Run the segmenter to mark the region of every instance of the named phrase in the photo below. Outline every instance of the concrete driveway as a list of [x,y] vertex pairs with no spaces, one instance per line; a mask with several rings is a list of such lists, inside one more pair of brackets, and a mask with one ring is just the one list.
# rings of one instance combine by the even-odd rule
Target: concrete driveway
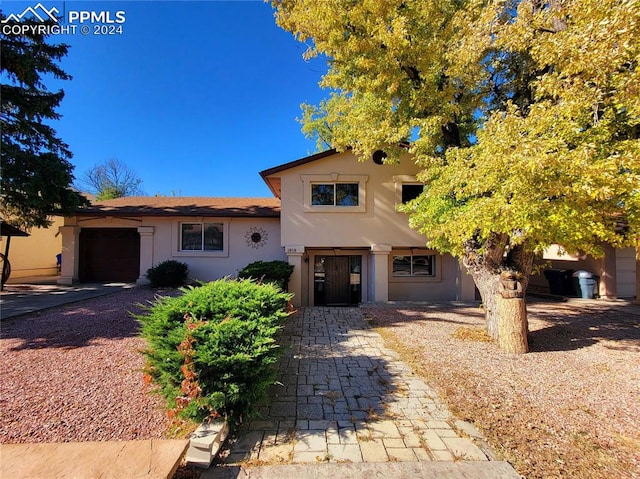
[[24,278],[5,284],[4,290],[0,294],[0,319],[4,320],[21,315],[91,298],[111,294],[126,289],[136,287],[134,283],[90,283],[67,286],[55,284],[55,278]]

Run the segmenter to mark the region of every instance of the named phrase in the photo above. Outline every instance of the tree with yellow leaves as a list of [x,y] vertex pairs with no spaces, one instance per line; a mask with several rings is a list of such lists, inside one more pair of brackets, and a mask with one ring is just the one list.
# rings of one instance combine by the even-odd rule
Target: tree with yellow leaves
[[501,307],[499,291],[514,285],[514,296],[523,296],[532,270],[534,255],[557,242],[568,250],[602,255],[602,245],[640,246],[640,0],[420,0],[273,0],[277,23],[308,45],[307,56],[327,56],[329,68],[320,85],[331,90],[329,98],[317,106],[304,105],[305,132],[316,132],[323,141],[340,151],[349,148],[364,159],[384,145],[388,161],[397,160],[408,140],[414,160],[423,167],[424,193],[406,207],[411,225],[425,235],[428,246],[459,256],[478,285],[486,310],[488,332],[498,340],[501,323],[511,323],[523,332],[516,347],[505,337],[503,347],[519,352],[527,351],[524,300],[521,308]]

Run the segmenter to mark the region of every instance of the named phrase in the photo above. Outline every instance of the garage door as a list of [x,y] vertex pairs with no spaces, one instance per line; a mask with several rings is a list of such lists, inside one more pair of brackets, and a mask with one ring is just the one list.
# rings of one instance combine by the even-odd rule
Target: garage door
[[633,298],[636,293],[636,252],[635,248],[616,249],[616,288],[618,298]]
[[82,228],[80,234],[79,278],[81,282],[132,282],[138,280],[140,263],[140,238],[136,228]]

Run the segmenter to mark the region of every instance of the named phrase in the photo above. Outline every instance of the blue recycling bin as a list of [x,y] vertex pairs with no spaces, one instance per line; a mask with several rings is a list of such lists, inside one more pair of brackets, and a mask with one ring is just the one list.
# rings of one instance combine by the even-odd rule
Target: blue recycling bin
[[582,299],[593,299],[597,295],[598,287],[598,276],[597,276],[590,272],[582,270],[579,270],[572,274],[576,285],[576,289]]

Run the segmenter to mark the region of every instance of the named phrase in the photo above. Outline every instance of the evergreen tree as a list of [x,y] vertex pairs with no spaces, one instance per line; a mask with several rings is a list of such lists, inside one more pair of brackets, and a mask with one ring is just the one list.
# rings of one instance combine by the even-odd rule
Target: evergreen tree
[[[67,144],[57,137],[55,130],[45,122],[61,118],[56,111],[64,96],[64,91],[50,92],[43,83],[43,77],[50,75],[58,79],[69,80],[70,76],[59,67],[58,62],[67,54],[68,45],[47,43],[45,34],[27,32],[19,35],[0,33],[1,49],[0,61],[2,82],[1,87],[1,176],[0,215],[3,220],[24,228],[43,227],[50,225],[49,216],[54,214],[65,215],[71,214],[79,206],[86,204],[87,200],[70,187],[73,180],[73,166],[69,161],[72,156]],[[5,20],[5,16],[0,10],[0,19]]]

